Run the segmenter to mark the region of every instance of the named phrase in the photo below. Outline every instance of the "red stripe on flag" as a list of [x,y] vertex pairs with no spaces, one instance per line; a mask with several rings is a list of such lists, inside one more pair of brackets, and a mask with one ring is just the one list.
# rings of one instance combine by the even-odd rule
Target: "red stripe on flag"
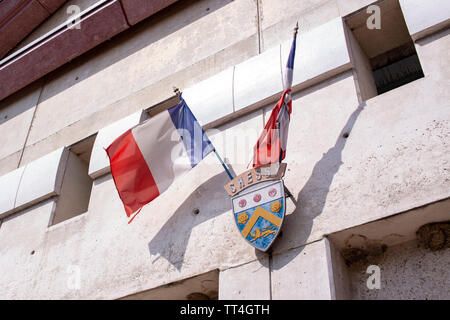
[[[273,109],[271,114],[254,148],[253,163],[253,167],[257,167],[263,165],[274,163],[278,163],[285,158],[285,150],[281,150],[281,144],[279,132],[279,128],[277,128],[277,121],[278,115],[284,102],[285,97],[287,93],[291,92],[291,90],[287,88],[282,94],[280,99]],[[288,112],[291,113],[291,104],[289,104],[289,108]]]
[[154,199],[160,194],[158,188],[149,168],[136,142],[130,129],[118,138],[106,149],[110,162],[111,171],[116,188],[123,203],[126,213],[128,217],[135,212]]

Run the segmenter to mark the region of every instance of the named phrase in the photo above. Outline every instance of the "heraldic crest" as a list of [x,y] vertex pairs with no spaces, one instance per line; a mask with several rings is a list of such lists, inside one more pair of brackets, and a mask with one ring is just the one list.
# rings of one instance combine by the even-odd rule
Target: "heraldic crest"
[[285,214],[286,204],[283,180],[282,181],[286,167],[286,163],[276,163],[278,164],[265,165],[251,169],[241,174],[225,185],[226,192],[231,196],[232,206],[234,217],[238,230],[247,242],[256,248],[262,251],[267,251],[276,238],[280,230]]

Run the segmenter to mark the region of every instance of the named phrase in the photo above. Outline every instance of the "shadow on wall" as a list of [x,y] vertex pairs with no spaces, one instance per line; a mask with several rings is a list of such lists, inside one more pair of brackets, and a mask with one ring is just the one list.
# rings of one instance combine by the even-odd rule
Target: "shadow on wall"
[[[282,228],[282,233],[299,236],[295,239],[295,243],[306,243],[312,229],[314,219],[321,214],[324,208],[330,188],[335,175],[342,164],[342,152],[345,146],[356,121],[366,104],[363,101],[354,112],[350,116],[345,125],[337,137],[335,145],[329,149],[315,165],[310,177],[302,189],[298,194],[295,201],[295,210],[290,214],[285,217]],[[277,270],[282,268],[303,251],[304,245],[296,255],[287,255],[282,259],[282,263],[278,263],[272,267]],[[283,241],[282,234],[277,241]],[[287,201],[292,203],[291,199]],[[274,244],[275,247],[277,240]]]
[[224,172],[214,176],[197,187],[179,207],[148,244],[150,256],[159,255],[152,260],[152,264],[162,256],[180,271],[183,264],[186,248],[193,228],[198,225],[206,221],[222,214],[230,210],[230,201],[223,187],[229,180],[228,175]]
[[[181,270],[187,245],[192,229],[203,222],[216,217],[230,210],[229,198],[223,189],[218,187],[226,184],[229,178],[225,172],[211,178],[202,184],[182,203],[171,217],[148,244],[150,256],[158,256],[151,261],[154,262],[162,256],[179,270]],[[342,152],[353,127],[359,115],[366,104],[362,103],[351,115],[337,138],[335,145],[329,149],[315,165],[312,174],[295,199],[296,208],[292,214],[286,216],[282,229],[283,233],[300,234],[295,243],[305,243],[311,232],[314,218],[322,213],[334,177],[342,163]],[[283,258],[283,264],[276,264],[275,269],[281,268],[297,256],[292,254],[288,260]],[[265,260],[265,255],[256,254],[264,266]],[[237,175],[232,169],[232,175]],[[200,210],[196,215],[195,210]]]

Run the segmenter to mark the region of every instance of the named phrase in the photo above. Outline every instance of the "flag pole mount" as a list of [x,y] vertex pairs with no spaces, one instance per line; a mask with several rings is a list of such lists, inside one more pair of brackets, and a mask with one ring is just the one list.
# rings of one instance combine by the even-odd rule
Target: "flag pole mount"
[[298,22],[297,20],[296,27],[294,29],[294,35],[297,35],[298,34],[299,26]]
[[173,86],[173,91],[180,99],[181,95],[181,92],[179,88],[175,86]]

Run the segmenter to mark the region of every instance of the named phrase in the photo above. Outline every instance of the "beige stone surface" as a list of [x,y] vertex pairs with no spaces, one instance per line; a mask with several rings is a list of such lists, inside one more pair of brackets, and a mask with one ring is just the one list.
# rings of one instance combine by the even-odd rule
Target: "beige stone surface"
[[328,300],[333,299],[333,282],[331,281],[328,257],[327,252],[327,240],[325,239],[310,244],[303,247],[297,248],[278,254],[273,255],[271,278],[272,284],[272,298],[275,300],[283,299],[284,300]]
[[261,14],[260,14],[262,34],[261,39],[261,45],[263,50],[268,49],[282,42],[292,38],[293,30],[297,22],[299,23],[299,38],[305,32],[307,32],[335,18],[339,17],[339,12],[336,0],[309,0],[305,1],[287,0],[280,1],[266,0],[262,0],[260,6]]
[[270,270],[269,267],[269,257],[265,256],[256,261],[251,262],[243,265],[234,267],[221,271],[219,275],[219,300],[271,300]]
[[21,151],[24,147],[31,124],[37,103],[42,89],[36,85],[34,85],[15,94],[0,102],[0,135],[1,139],[0,148],[0,159],[6,158],[16,152]]
[[365,7],[376,2],[377,1],[371,0],[336,0],[339,9],[340,15],[344,17],[357,11],[364,7]]
[[[0,252],[2,259],[0,266],[0,279],[1,295],[2,299],[22,299],[26,297],[33,297],[38,298],[39,287],[45,284],[39,284],[38,277],[42,269],[40,265],[42,261],[47,261],[46,253],[42,250],[42,246],[45,240],[45,229],[49,222],[54,206],[54,201],[48,200],[28,209],[2,220],[0,231],[0,244],[1,242]],[[18,239],[20,239],[20,245],[18,245]]]
[[432,252],[422,248],[418,247],[416,241],[411,241],[388,249],[382,259],[377,265],[380,269],[380,289],[369,289],[367,286],[367,281],[371,274],[366,273],[366,268],[359,270],[351,271],[352,299],[388,300],[450,300],[450,249],[445,249],[444,251]]
[[[83,288],[93,285],[93,279],[88,276],[86,269],[90,269],[99,271],[95,265],[85,265],[83,261],[85,260],[84,255],[87,255],[101,263],[108,265],[108,255],[104,256],[99,256],[95,248],[100,241],[108,241],[104,238],[98,238],[93,233],[89,239],[85,237],[84,229],[86,224],[87,215],[81,215],[47,228],[50,221],[50,217],[42,219],[42,224],[39,232],[43,233],[43,239],[36,251],[40,253],[41,257],[37,270],[33,277],[33,288],[20,296],[32,299],[56,299],[56,297],[63,299],[78,299],[89,297],[84,294]],[[100,286],[97,290],[102,291],[104,286]],[[30,288],[31,282],[24,287]],[[35,213],[33,209],[30,214],[31,216]]]
[[233,113],[233,85],[234,67],[231,67],[203,81],[198,83],[194,86],[187,88],[183,93],[183,97],[194,115],[201,126],[209,124]]
[[333,242],[336,248],[340,251],[353,248],[360,248],[364,250],[370,250],[373,246],[378,247],[385,246],[389,247],[398,245],[415,240],[417,236],[416,232],[421,226],[432,223],[448,220],[450,211],[450,199],[446,199],[417,208],[383,219],[352,227],[329,235],[329,239]]
[[16,200],[20,182],[24,172],[25,167],[21,167],[7,173],[7,174],[0,176],[0,194],[2,195],[0,199],[0,217],[3,217],[14,210],[16,204]]
[[40,158],[26,165],[20,180],[15,203],[16,209],[25,208],[31,205],[51,197],[60,193],[66,166],[69,151],[65,148],[61,148]]
[[14,153],[1,159],[0,160],[0,175],[3,175],[14,170],[19,167],[19,162],[22,152],[23,151],[18,151]]
[[234,67],[233,84],[233,97],[234,111],[240,110],[283,91],[283,87],[281,74],[280,45],[279,45],[239,64]]
[[431,0],[427,1],[413,0],[400,0],[399,2],[401,7],[410,33],[413,39],[418,39],[429,35],[450,25],[450,2],[443,0]]

